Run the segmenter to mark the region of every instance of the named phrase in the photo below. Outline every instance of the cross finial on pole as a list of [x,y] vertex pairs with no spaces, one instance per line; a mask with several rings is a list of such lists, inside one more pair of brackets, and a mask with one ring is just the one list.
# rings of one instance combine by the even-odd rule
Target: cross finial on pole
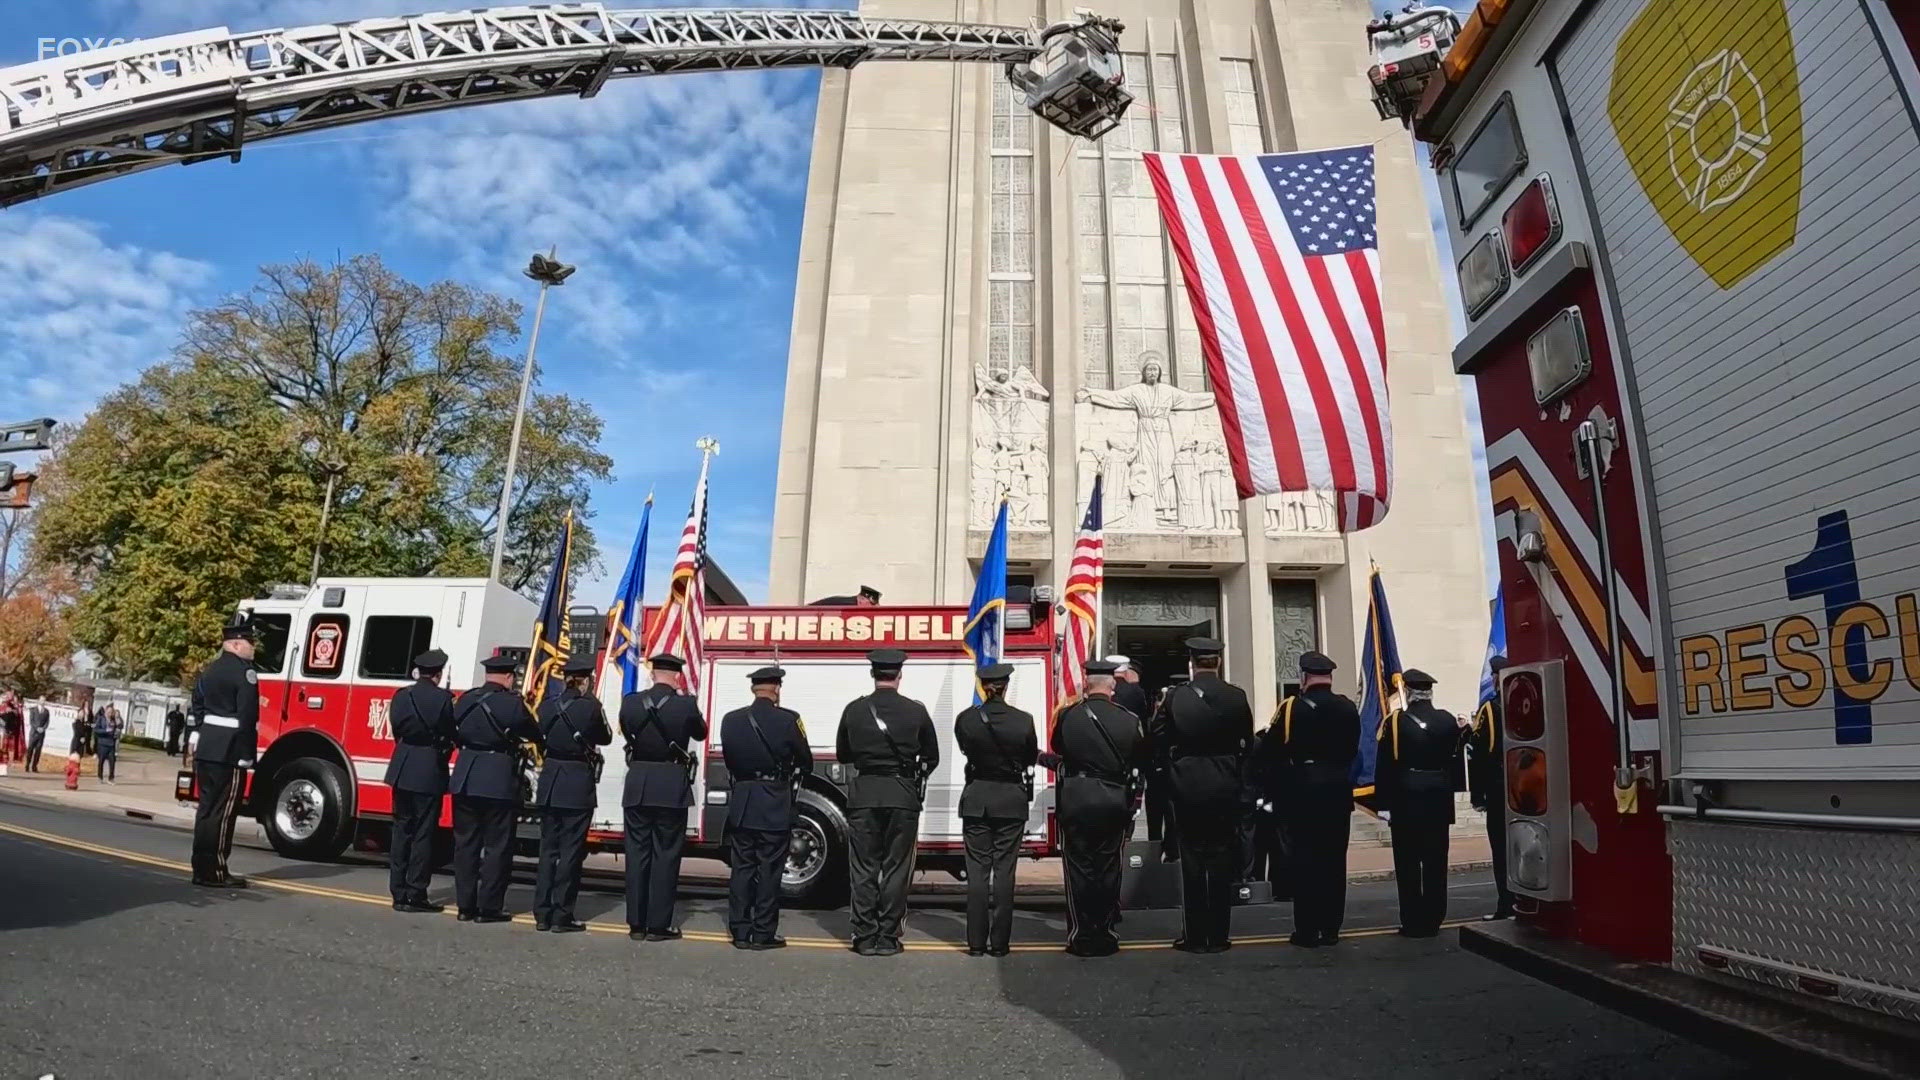
[[696,442],[696,448],[702,452],[704,458],[709,458],[718,454],[720,447],[717,441],[710,437],[703,437]]

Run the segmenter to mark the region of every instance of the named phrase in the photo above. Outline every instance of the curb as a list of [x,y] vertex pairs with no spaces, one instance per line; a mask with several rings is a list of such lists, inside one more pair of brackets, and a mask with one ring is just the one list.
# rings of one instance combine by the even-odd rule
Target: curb
[[191,830],[194,822],[194,812],[171,807],[162,808],[151,804],[146,805],[112,804],[105,806],[75,802],[59,796],[0,788],[0,801],[10,801],[47,808],[77,811],[107,817],[132,819],[179,830]]

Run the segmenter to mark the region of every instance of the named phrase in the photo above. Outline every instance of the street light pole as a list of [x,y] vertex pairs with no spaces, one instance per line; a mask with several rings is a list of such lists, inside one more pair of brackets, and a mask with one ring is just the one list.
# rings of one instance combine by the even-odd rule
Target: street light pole
[[535,254],[524,273],[541,284],[534,323],[530,335],[529,345],[520,383],[518,401],[511,429],[509,451],[504,473],[492,554],[490,577],[497,582],[501,577],[505,544],[512,499],[512,491],[539,335],[549,288],[562,284],[575,271],[576,267],[560,264],[554,260],[554,248],[545,256]]
[[336,481],[345,468],[344,462],[329,461],[322,464],[327,473],[327,482],[318,532],[315,543],[311,564],[309,586],[316,584],[321,565],[322,552],[327,532]]

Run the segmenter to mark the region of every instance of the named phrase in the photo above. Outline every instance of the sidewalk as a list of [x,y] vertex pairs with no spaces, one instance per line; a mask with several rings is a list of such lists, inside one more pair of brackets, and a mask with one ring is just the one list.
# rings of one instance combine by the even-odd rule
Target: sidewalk
[[[174,782],[179,760],[147,747],[123,746],[118,759],[118,782],[109,786],[94,778],[94,758],[83,759],[79,790],[64,790],[65,754],[44,756],[40,773],[26,774],[16,762],[0,780],[0,793],[98,813],[132,817],[174,827],[192,828],[194,807],[174,800]],[[1382,838],[1385,828],[1375,819],[1356,811],[1354,837],[1347,856],[1350,882],[1390,880],[1393,876],[1391,847]],[[1449,861],[1454,871],[1490,866],[1489,844],[1476,816],[1463,812],[1452,832]],[[1059,859],[1023,860],[1018,870],[1021,890],[1059,891],[1064,886]],[[724,881],[725,867],[716,860],[688,859],[684,872],[689,881],[709,884]],[[924,870],[915,874],[915,889],[936,892],[962,888],[948,873]],[[604,871],[621,869],[623,861],[611,854],[589,855],[588,866]]]

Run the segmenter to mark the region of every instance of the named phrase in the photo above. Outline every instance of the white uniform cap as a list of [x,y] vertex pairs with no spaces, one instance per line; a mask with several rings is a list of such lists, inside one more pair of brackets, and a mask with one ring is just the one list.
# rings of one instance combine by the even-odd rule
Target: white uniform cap
[[1116,654],[1105,657],[1105,661],[1117,665],[1117,670],[1128,670],[1131,666],[1131,662],[1129,657]]

